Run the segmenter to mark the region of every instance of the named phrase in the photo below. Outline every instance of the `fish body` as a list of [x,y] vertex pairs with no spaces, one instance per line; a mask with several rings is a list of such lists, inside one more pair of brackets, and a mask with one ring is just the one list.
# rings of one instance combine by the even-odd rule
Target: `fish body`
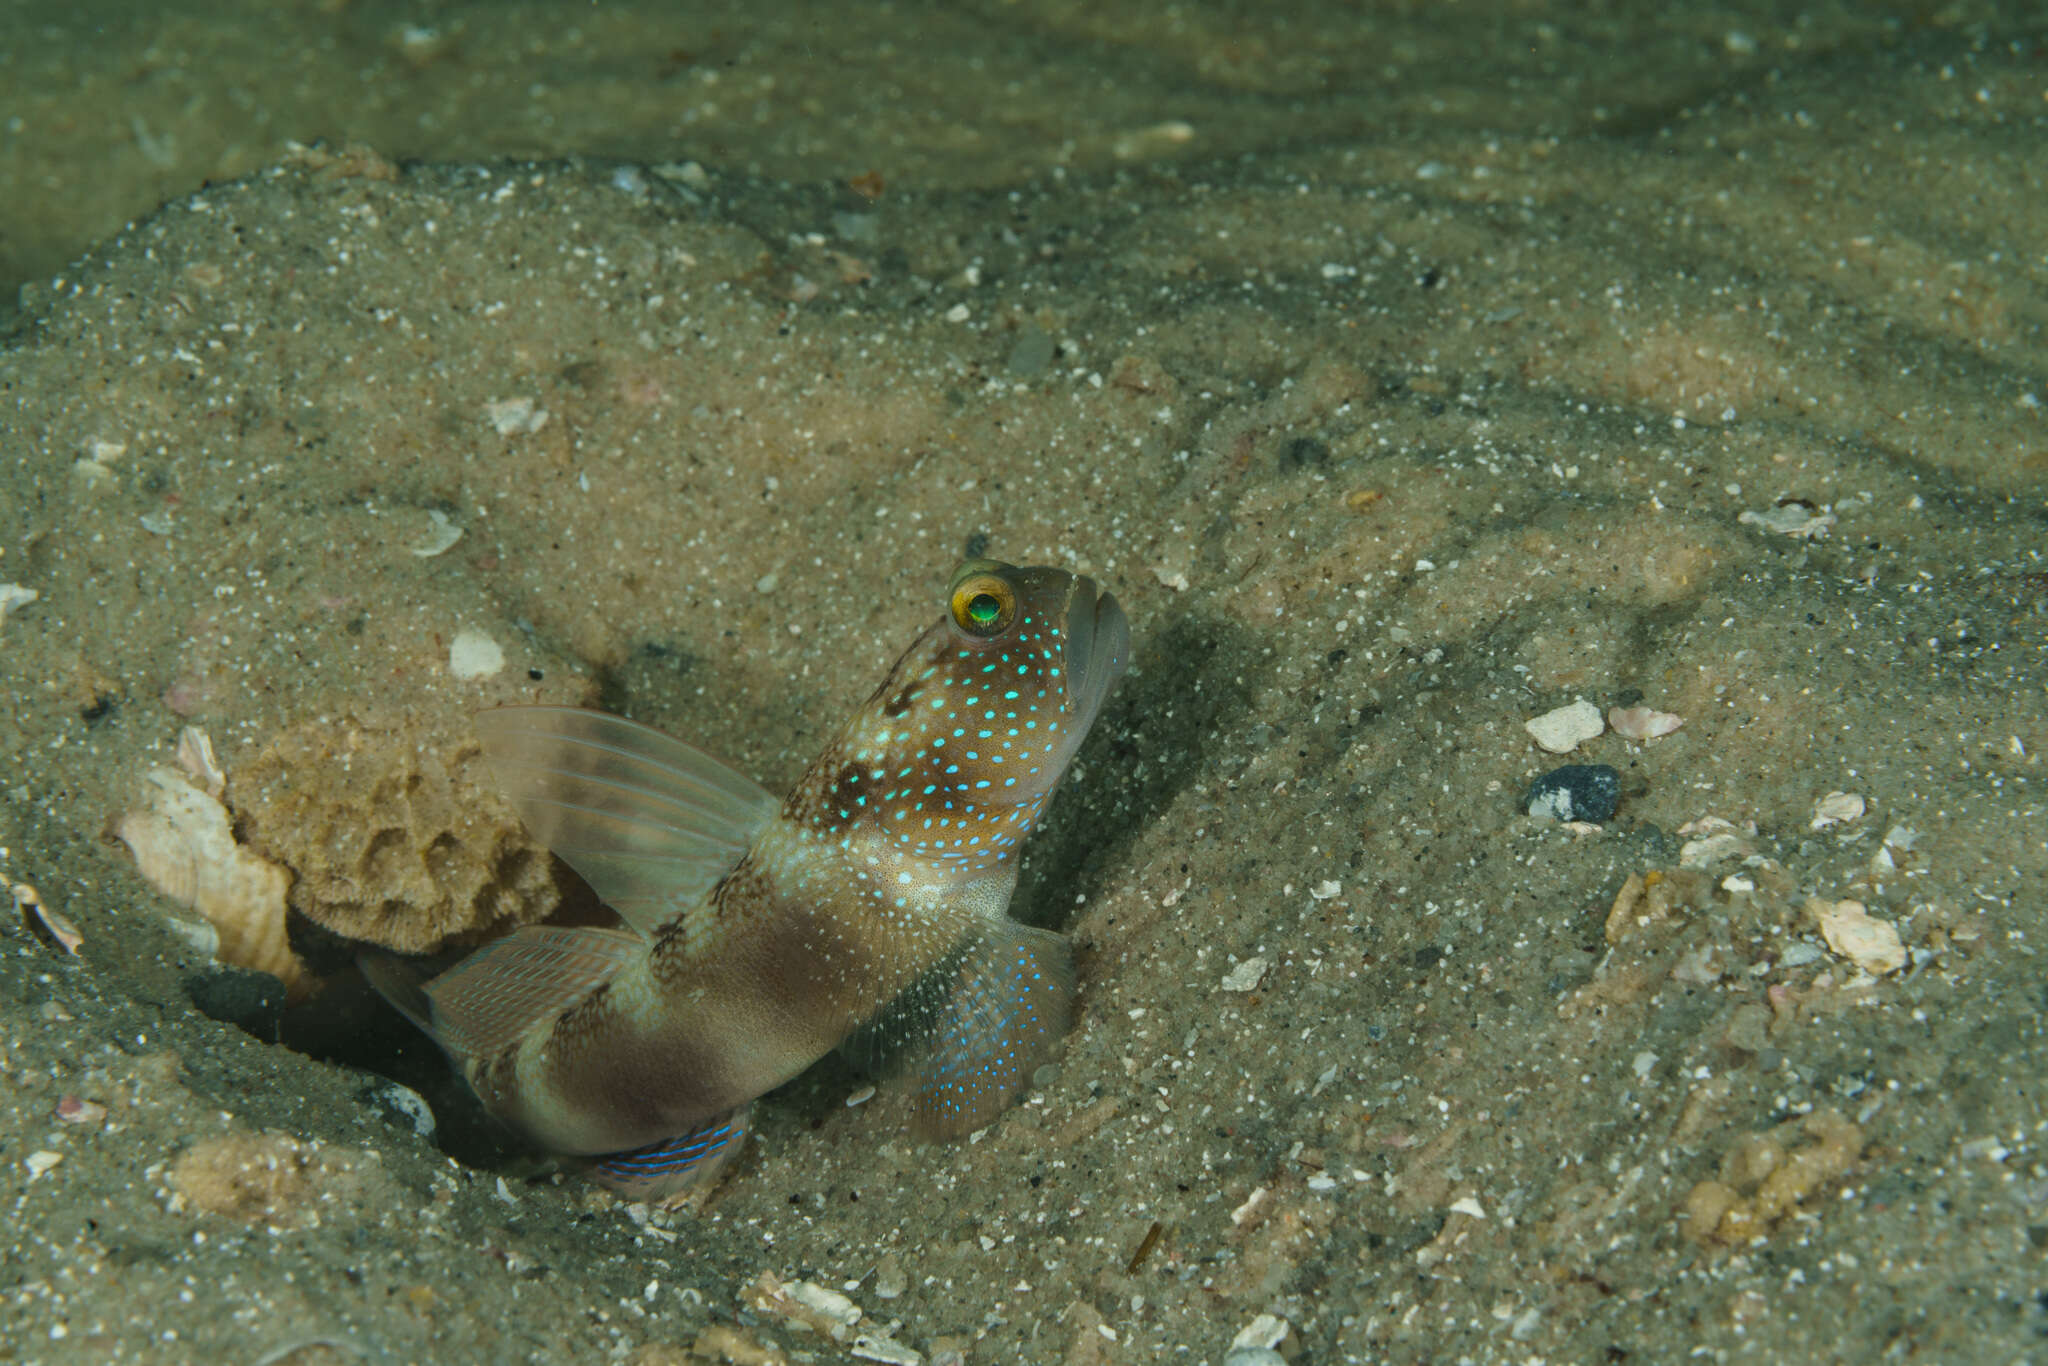
[[523,707],[486,712],[477,722],[488,762],[528,826],[620,915],[621,928],[524,927],[426,982],[411,982],[395,959],[365,962],[371,980],[443,1046],[487,1107],[542,1148],[591,1158],[597,1179],[636,1196],[661,1198],[700,1180],[735,1149],[748,1103],[835,1049],[914,1078],[918,1127],[930,1136],[953,1137],[983,1126],[1007,1106],[1068,1024],[1073,971],[1065,940],[1007,917],[1018,852],[1129,656],[1122,610],[1090,580],[1061,570],[971,560],[954,572],[942,616],[919,636],[781,802],[714,758],[627,720],[577,708]]

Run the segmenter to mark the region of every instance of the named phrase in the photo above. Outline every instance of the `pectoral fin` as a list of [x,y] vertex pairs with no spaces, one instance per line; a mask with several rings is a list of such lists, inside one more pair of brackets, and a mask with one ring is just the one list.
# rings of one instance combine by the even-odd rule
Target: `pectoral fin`
[[844,1045],[844,1052],[867,1067],[907,1074],[914,1083],[914,1124],[928,1138],[957,1138],[989,1124],[1011,1104],[1070,1024],[1074,983],[1070,947],[1061,936],[1004,919],[982,920],[973,927],[946,962],[911,986]]
[[[528,926],[487,945],[418,988],[428,1007],[423,1026],[443,1047],[459,1055],[487,1058],[520,1039],[527,1031],[566,1010],[611,979],[623,966],[646,953],[645,941],[635,934],[613,929]],[[413,1015],[418,1004],[393,997],[395,1005]]]
[[647,727],[604,713],[574,707],[506,707],[482,713],[475,722],[487,761],[501,788],[534,835],[582,876],[604,902],[644,935],[691,907],[734,866],[780,805],[769,793],[719,760]]

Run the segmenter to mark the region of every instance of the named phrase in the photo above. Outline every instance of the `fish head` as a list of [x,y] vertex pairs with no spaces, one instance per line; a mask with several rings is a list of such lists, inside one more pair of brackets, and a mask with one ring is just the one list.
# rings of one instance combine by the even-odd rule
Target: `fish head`
[[1128,660],[1129,632],[1121,607],[1090,578],[1045,566],[1018,567],[982,558],[959,565],[948,584],[944,616],[924,636],[898,691],[890,694],[884,705],[910,723],[908,745],[939,789],[998,808],[1042,800],[1063,774]]
[[941,616],[911,644],[844,733],[812,796],[818,822],[877,823],[905,852],[981,864],[987,855],[1004,858],[1024,836],[1073,757],[1129,658],[1129,631],[1122,609],[1092,579],[1055,568],[975,559],[958,566],[947,585]]

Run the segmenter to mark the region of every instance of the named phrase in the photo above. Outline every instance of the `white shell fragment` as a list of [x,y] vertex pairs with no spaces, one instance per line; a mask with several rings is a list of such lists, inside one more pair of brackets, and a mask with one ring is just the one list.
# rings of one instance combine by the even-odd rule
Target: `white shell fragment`
[[178,766],[212,797],[221,798],[225,787],[225,774],[219,763],[209,734],[201,728],[187,725],[181,732],[175,754]]
[[1341,883],[1335,880],[1323,880],[1316,883],[1310,890],[1310,896],[1315,900],[1321,901],[1333,899],[1340,895],[1342,890]]
[[1607,717],[1608,724],[1613,731],[1627,739],[1639,741],[1653,740],[1671,734],[1684,725],[1684,719],[1676,714],[1643,707],[1609,709]]
[[1559,754],[1569,753],[1580,744],[1601,735],[1605,728],[1605,722],[1597,706],[1583,698],[1574,703],[1526,721],[1525,728],[1540,747],[1549,752]]
[[446,513],[437,509],[429,509],[428,514],[431,526],[426,537],[421,543],[412,547],[410,553],[416,557],[427,558],[438,556],[454,546],[463,536],[463,529],[453,523]]
[[1268,967],[1267,959],[1253,956],[1238,963],[1222,979],[1221,988],[1226,991],[1245,993],[1255,990],[1263,979]]
[[44,903],[37,889],[29,883],[10,883],[8,889],[13,901],[32,931],[71,956],[78,956],[84,936],[73,922]]
[[1817,922],[1830,949],[1873,975],[1885,975],[1905,966],[1907,956],[1897,929],[1888,922],[1877,920],[1869,916],[1863,903],[1848,899],[1831,902],[1818,897],[1807,902],[1807,909]]
[[1290,1324],[1285,1318],[1268,1313],[1261,1313],[1235,1335],[1231,1343],[1231,1348],[1247,1348],[1276,1349],[1285,1339],[1290,1329]]
[[506,436],[540,432],[550,415],[528,396],[487,402],[485,408],[487,419],[498,433]]
[[4,623],[13,612],[38,600],[40,596],[39,592],[16,583],[0,583],[0,625]]
[[921,1353],[886,1336],[876,1335],[861,1335],[856,1337],[848,1349],[849,1355],[858,1359],[885,1363],[889,1366],[923,1366],[924,1358]]
[[1814,831],[1820,831],[1835,825],[1852,822],[1861,818],[1866,812],[1865,798],[1857,794],[1834,791],[1816,801],[1810,827]]
[[1799,539],[1815,539],[1824,537],[1837,520],[1832,513],[1818,512],[1810,506],[1799,502],[1791,502],[1761,511],[1745,511],[1739,515],[1737,522]]
[[145,775],[142,805],[118,818],[112,832],[129,847],[141,875],[161,893],[201,914],[218,934],[217,956],[224,962],[277,976],[291,990],[305,979],[305,970],[287,942],[285,924],[288,871],[237,844],[226,807],[179,771],[157,765]]
[[1704,816],[1681,826],[1677,833],[1691,837],[1680,849],[1680,863],[1682,867],[1700,869],[1731,858],[1745,857],[1755,850],[1749,837],[1755,830],[1740,831],[1730,822],[1720,817]]
[[451,674],[457,679],[467,681],[493,676],[503,669],[505,661],[503,650],[490,636],[470,627],[458,633],[450,644],[449,665]]

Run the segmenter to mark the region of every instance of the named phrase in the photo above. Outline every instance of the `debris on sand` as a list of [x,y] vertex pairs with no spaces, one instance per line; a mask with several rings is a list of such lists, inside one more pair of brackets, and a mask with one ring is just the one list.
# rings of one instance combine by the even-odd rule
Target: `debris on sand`
[[1605,730],[1605,722],[1597,706],[1583,698],[1571,704],[1526,721],[1525,728],[1539,746],[1548,752],[1558,754],[1569,753],[1581,743],[1598,737]]
[[288,944],[285,922],[288,871],[237,843],[227,809],[214,795],[198,786],[182,771],[155,765],[145,774],[140,804],[116,819],[111,832],[129,847],[139,872],[157,891],[200,914],[217,935],[217,960],[276,976],[296,995],[308,986],[305,967]]

